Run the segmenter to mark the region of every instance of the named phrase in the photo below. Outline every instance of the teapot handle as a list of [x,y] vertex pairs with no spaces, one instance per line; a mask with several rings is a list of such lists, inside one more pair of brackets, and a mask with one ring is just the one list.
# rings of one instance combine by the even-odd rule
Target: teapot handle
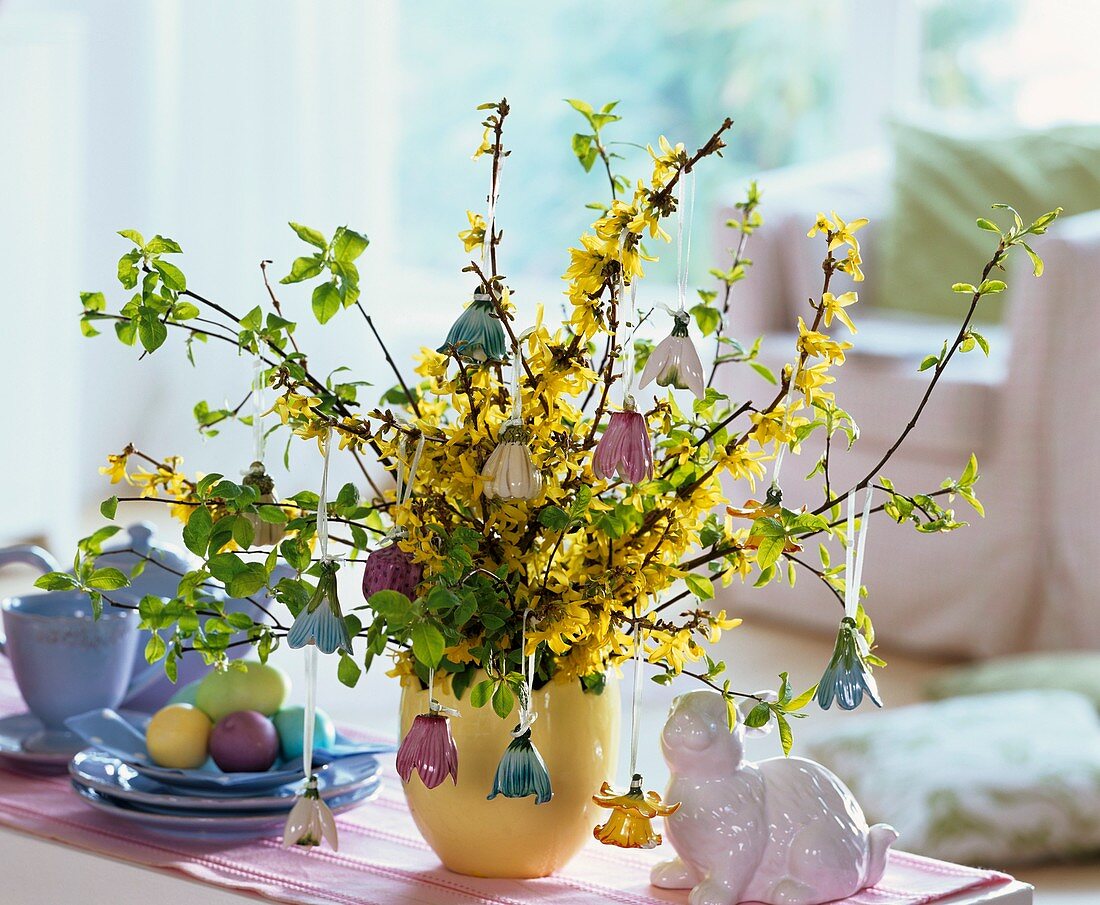
[[37,569],[43,574],[53,571],[61,571],[61,566],[48,551],[40,547],[32,545],[22,545],[0,549],[0,568],[15,563],[23,564]]

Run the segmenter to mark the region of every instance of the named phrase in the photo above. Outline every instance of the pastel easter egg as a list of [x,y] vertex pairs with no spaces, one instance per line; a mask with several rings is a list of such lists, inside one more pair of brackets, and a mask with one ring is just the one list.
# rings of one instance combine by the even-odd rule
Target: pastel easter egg
[[[301,757],[304,749],[304,707],[294,706],[279,711],[273,719],[278,734],[282,756],[286,760],[293,760]],[[314,750],[329,748],[335,741],[336,731],[332,720],[322,709],[316,709],[314,719]]]
[[210,754],[219,768],[226,773],[251,772],[264,772],[271,768],[275,761],[279,750],[279,739],[272,721],[261,712],[243,709],[229,714],[216,723],[210,737]]
[[151,758],[159,766],[176,769],[192,769],[200,767],[207,760],[212,728],[211,722],[204,712],[190,704],[179,703],[168,705],[155,713],[146,728],[146,747]]

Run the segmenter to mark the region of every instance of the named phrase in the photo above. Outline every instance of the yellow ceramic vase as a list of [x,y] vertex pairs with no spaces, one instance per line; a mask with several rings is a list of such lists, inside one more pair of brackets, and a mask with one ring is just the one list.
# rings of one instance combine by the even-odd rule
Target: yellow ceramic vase
[[[404,787],[408,805],[418,829],[446,867],[460,874],[482,877],[531,878],[547,876],[565,865],[591,837],[601,815],[590,798],[615,771],[620,725],[620,697],[617,682],[609,681],[601,694],[583,691],[578,680],[555,679],[534,693],[532,703],[539,716],[532,728],[532,740],[545,759],[553,789],[553,799],[537,806],[534,797],[513,800],[501,796],[487,801],[497,766],[509,743],[518,713],[502,721],[489,706],[473,708],[468,691],[460,702],[437,686],[436,700],[462,713],[449,721],[458,751],[458,783],[448,780],[433,790],[426,789],[416,772]],[[401,704],[401,733],[403,739],[416,715],[427,711],[427,692],[416,685],[404,685]],[[485,677],[480,673],[474,684]]]

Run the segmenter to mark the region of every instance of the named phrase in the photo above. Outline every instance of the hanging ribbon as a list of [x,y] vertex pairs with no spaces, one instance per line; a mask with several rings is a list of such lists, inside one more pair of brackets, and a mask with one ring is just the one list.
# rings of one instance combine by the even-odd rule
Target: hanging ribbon
[[312,773],[315,726],[317,670],[317,646],[312,644],[306,646],[304,651],[305,661],[306,697],[303,732],[303,767],[305,778],[309,779]]
[[[784,400],[784,409],[780,432],[781,436],[785,435],[790,416],[790,412],[795,386],[802,366],[802,356],[798,353]],[[775,488],[779,486],[779,478],[785,454],[789,443],[783,442],[779,447],[774,461],[771,482],[771,487]]]
[[404,461],[399,455],[397,465],[395,502],[396,506],[405,506],[409,501],[413,493],[415,476],[426,441],[425,435],[421,432],[406,474]]
[[519,725],[512,731],[512,735],[517,737],[527,732],[538,717],[538,713],[533,709],[533,697],[535,674],[535,648],[530,654],[526,654],[527,629],[531,612],[528,607],[524,612],[521,634],[521,669],[523,673],[524,693],[520,696]]
[[[623,350],[624,372],[624,407],[628,407],[626,400],[633,404],[633,392],[635,381],[635,358],[634,345],[628,328],[626,343]],[[620,267],[618,291],[618,298],[621,304],[625,295],[625,254],[628,231],[624,229],[620,237]],[[633,327],[636,316],[637,279],[633,279],[630,284],[629,305],[625,321],[621,318],[627,328]]]
[[328,551],[329,534],[328,529],[327,492],[332,434],[332,426],[327,426],[324,439],[323,470],[316,515],[316,532],[322,561],[327,562],[333,560]]
[[631,734],[629,772],[632,777],[637,773],[637,763],[639,744],[639,726],[640,704],[642,689],[642,665],[641,654],[643,646],[643,640],[641,636],[641,629],[637,620],[635,607],[634,644],[634,679],[632,695],[631,716]]
[[252,410],[253,443],[254,449],[253,461],[263,462],[265,448],[265,437],[263,429],[263,415],[264,409],[263,398],[265,383],[263,378],[264,364],[258,354],[254,359],[252,392],[251,396]]
[[[690,263],[695,191],[694,171],[687,171],[677,185],[678,198],[677,205],[678,214],[677,237],[677,270],[678,308],[681,313],[686,310],[689,265]],[[685,217],[684,198],[684,183],[689,181],[688,196],[688,204]],[[686,250],[685,247],[685,219],[687,224],[686,231]]]
[[851,492],[847,499],[847,536],[845,568],[845,616],[854,620],[858,610],[866,540],[870,524],[870,512],[872,504],[873,487],[868,484],[857,539],[855,523],[856,501],[856,491]]
[[524,341],[521,336],[517,336],[515,349],[511,355],[511,419],[519,424],[524,423],[524,399],[519,390],[519,373],[524,367]]

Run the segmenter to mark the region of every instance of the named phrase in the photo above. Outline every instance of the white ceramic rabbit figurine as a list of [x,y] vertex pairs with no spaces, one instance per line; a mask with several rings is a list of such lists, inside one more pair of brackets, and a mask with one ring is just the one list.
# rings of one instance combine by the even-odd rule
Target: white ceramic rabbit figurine
[[651,883],[664,888],[691,888],[690,905],[735,905],[744,901],[769,905],[818,905],[847,897],[880,881],[885,868],[888,850],[899,834],[884,823],[869,828],[860,806],[845,785],[833,773],[813,761],[795,757],[775,757],[755,764],[743,761],[744,723],[740,720],[732,733],[728,730],[726,706],[719,693],[701,689],[676,697],[662,734],[662,750],[672,773],[666,801],[683,803],[679,810],[665,821],[665,836],[679,855],[652,868]]

